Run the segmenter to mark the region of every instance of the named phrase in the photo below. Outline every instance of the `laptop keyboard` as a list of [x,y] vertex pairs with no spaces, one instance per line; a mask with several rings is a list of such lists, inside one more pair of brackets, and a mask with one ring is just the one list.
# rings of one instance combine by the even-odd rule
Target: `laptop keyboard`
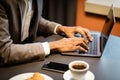
[[98,47],[97,43],[98,39],[96,34],[92,34],[93,40],[93,41],[88,43],[89,49],[87,53],[79,52],[81,54],[90,54],[94,55],[97,54],[97,45]]

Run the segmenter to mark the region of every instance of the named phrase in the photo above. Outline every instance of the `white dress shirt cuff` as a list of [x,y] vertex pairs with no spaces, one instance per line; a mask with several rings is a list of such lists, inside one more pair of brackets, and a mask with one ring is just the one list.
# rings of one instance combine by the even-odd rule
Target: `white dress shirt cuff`
[[46,56],[50,54],[50,48],[48,42],[43,42],[45,43],[42,43],[44,50]]
[[61,24],[57,24],[55,27],[54,32],[54,34],[57,34],[56,30],[58,26],[63,26]]

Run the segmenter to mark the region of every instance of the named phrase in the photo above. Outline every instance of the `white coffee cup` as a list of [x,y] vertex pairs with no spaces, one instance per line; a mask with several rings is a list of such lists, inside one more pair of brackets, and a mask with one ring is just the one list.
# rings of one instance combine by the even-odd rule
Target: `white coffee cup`
[[73,79],[76,80],[83,80],[86,74],[89,69],[89,64],[87,62],[79,60],[76,60],[69,63],[69,69],[71,73]]

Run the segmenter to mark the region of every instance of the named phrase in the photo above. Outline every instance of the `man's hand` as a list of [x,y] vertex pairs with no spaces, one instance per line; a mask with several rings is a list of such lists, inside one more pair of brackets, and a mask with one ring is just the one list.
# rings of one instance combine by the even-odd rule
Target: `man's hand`
[[50,48],[50,50],[54,50],[54,49],[61,52],[71,51],[80,50],[84,52],[87,52],[89,48],[87,45],[87,43],[84,38],[80,38],[74,37],[72,38],[64,38],[60,40],[51,42],[49,42]]
[[80,33],[85,40],[86,40],[86,42],[88,37],[89,41],[92,41],[93,38],[90,33],[88,29],[78,26],[69,27],[63,26],[59,26],[57,30],[58,34],[59,32],[63,32],[68,36],[66,37],[71,37],[69,38],[74,37],[76,36],[74,36],[75,34],[76,33]]

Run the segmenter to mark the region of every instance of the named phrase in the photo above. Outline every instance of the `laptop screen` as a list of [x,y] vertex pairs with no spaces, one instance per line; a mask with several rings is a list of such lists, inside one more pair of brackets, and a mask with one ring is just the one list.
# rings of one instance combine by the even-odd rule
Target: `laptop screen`
[[101,48],[100,47],[101,51],[101,53],[104,49],[105,45],[107,41],[111,31],[113,27],[115,22],[114,11],[113,10],[113,6],[111,6],[109,11],[104,25],[101,33],[101,37],[100,42],[101,40],[101,46],[100,44]]

